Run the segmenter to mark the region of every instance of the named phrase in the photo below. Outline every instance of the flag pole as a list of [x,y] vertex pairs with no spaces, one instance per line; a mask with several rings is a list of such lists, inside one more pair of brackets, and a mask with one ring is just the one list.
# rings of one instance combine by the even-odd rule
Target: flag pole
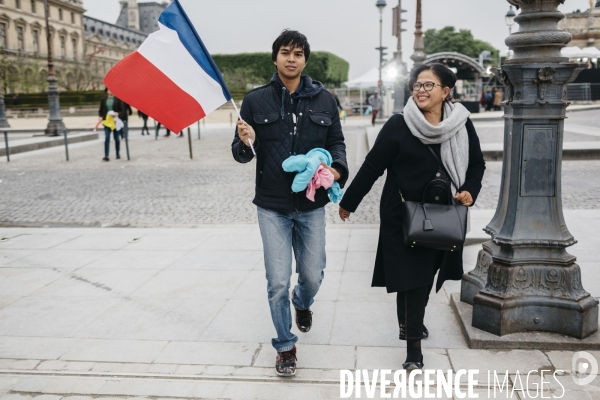
[[[237,106],[233,98],[232,97],[231,102],[238,116],[239,120],[244,121],[241,116]],[[255,150],[253,146],[253,143],[251,139],[249,139],[250,146],[253,154],[256,156],[256,154]]]

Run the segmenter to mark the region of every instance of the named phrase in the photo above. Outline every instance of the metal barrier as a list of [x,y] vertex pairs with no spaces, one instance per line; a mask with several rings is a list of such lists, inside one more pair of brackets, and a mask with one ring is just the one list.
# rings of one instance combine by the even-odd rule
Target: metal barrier
[[572,83],[567,85],[567,100],[571,102],[576,102],[589,103],[600,100],[600,83]]
[[8,132],[6,131],[4,131],[5,149],[6,154],[7,162],[10,162],[10,152],[8,138]]

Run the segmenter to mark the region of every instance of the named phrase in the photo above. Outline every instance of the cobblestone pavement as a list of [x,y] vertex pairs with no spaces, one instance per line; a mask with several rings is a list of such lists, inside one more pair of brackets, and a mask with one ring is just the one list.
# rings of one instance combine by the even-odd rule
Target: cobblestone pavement
[[[0,162],[0,225],[22,225],[147,226],[163,227],[226,223],[256,223],[256,210],[251,202],[254,189],[254,163],[240,165],[233,160],[230,153],[231,130],[205,128],[201,142],[194,136],[194,161],[189,159],[187,138],[159,138],[158,142],[152,138],[133,135],[130,141],[132,160],[126,162],[122,148],[123,160],[114,160],[114,143],[111,143],[111,161],[107,163],[101,161],[103,145],[102,141],[70,147],[71,162],[64,161],[64,149],[52,149],[16,157],[9,163]],[[566,209],[587,209],[598,208],[600,196],[600,161],[569,161],[563,163],[563,204]],[[501,162],[489,162],[484,181],[484,188],[475,207],[486,209],[496,208],[500,182]],[[349,124],[345,129],[352,180],[367,150],[364,128]],[[351,219],[351,223],[379,223],[379,199],[384,180],[384,176],[375,185]],[[341,223],[337,217],[337,205],[327,205],[329,223]],[[486,143],[494,139],[481,137]],[[502,137],[501,129],[494,137]]]

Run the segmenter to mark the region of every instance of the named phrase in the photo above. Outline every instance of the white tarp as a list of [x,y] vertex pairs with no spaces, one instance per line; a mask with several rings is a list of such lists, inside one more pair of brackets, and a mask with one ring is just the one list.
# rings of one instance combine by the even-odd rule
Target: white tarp
[[[342,84],[350,89],[365,89],[374,88],[378,87],[379,75],[379,68],[373,68],[363,75],[347,82]],[[383,85],[387,87],[388,86],[392,85],[394,80],[391,78],[390,74],[394,68],[393,62],[389,65],[383,68],[382,75]]]
[[583,49],[577,46],[570,46],[562,49],[562,55],[569,58],[573,59],[590,58],[600,58],[600,49],[593,47],[587,47]]

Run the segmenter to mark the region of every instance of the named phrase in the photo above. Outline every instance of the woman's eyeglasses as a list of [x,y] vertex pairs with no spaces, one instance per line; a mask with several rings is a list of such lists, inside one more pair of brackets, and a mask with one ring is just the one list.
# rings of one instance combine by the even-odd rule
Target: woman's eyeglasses
[[432,91],[433,89],[436,85],[442,87],[444,85],[440,85],[433,82],[427,82],[423,83],[415,82],[413,85],[413,91],[417,92],[421,90],[421,88],[423,88],[428,92]]

